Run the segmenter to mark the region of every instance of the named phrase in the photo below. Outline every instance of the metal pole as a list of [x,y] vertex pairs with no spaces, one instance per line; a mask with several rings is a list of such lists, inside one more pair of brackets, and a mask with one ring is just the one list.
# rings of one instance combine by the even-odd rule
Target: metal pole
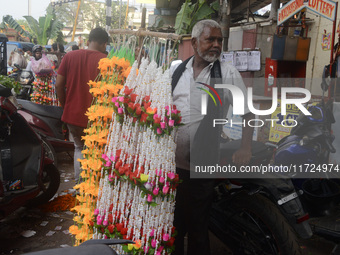
[[112,9],[112,0],[106,0],[106,30],[107,32],[111,29],[111,25]]
[[121,29],[121,21],[122,7],[122,0],[120,0],[120,4],[119,17],[119,29]]
[[76,15],[75,19],[75,23],[73,28],[73,32],[71,42],[72,42],[74,41],[75,33],[77,25],[77,20],[80,8],[81,2],[81,0],[78,1],[78,6]]
[[31,0],[28,0],[28,16],[31,16]]

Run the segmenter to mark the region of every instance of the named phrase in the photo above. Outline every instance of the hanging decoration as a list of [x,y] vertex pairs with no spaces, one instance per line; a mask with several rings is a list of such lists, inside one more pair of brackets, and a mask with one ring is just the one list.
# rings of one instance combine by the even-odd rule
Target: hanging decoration
[[[75,219],[75,225],[70,227],[70,232],[76,236],[76,245],[90,239],[123,238],[133,240],[135,244],[124,245],[116,248],[119,254],[127,253],[140,254],[170,254],[173,250],[175,231],[173,223],[176,188],[179,183],[175,165],[176,135],[177,128],[181,121],[180,113],[172,103],[170,76],[169,70],[164,70],[167,51],[163,48],[163,66],[159,67],[155,61],[144,58],[139,67],[137,61],[131,67],[111,68],[113,62],[118,66],[123,66],[123,59],[114,56],[99,63],[102,77],[102,81],[90,82],[91,91],[96,99],[94,103],[88,110],[89,126],[86,131],[84,157],[82,164],[83,171],[81,175],[85,181],[75,187],[81,192],[78,198],[80,204],[74,208],[77,212]],[[150,50],[149,58],[154,59],[155,53]],[[118,88],[124,86],[117,96]],[[112,84],[116,84],[113,89]]]
[[98,65],[100,73],[95,81],[89,81],[90,91],[94,99],[92,104],[86,114],[89,119],[89,123],[87,129],[85,129],[85,148],[82,152],[84,159],[80,162],[83,170],[81,174],[83,182],[75,187],[79,192],[77,199],[80,203],[73,209],[76,211],[75,224],[70,227],[70,232],[75,235],[76,245],[92,238],[91,216],[93,214],[96,204],[101,173],[100,172],[102,163],[100,159],[108,136],[109,124],[112,118],[113,108],[109,105],[113,97],[118,94],[131,70],[132,52],[126,49],[122,49],[114,54],[113,50],[109,53],[108,58],[101,59]]
[[[143,59],[137,76],[133,77],[134,71],[132,71],[121,93],[112,99],[112,104],[114,120],[111,124],[106,148],[102,158],[103,164],[97,203],[93,220],[94,234],[93,238],[116,238],[131,239],[137,243],[133,245],[123,245],[123,248],[118,248],[118,254],[132,252],[146,254],[170,254],[173,250],[173,245],[175,232],[173,222],[176,188],[179,183],[178,175],[176,174],[175,157],[176,143],[175,145],[176,130],[181,120],[180,113],[172,103],[169,69],[164,72],[162,67],[157,68],[156,62],[149,63],[147,59]],[[137,66],[136,62],[131,69],[134,70]]]
[[48,105],[59,106],[59,103],[57,99],[56,91],[55,86],[56,76],[55,72],[51,69],[50,72],[36,74],[36,81],[33,82],[33,92],[31,96],[31,101],[36,103],[39,104]]

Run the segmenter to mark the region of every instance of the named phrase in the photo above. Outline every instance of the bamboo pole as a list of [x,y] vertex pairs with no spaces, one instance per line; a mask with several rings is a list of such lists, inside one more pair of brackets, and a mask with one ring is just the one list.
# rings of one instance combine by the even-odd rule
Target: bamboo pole
[[191,36],[189,35],[179,35],[174,33],[170,33],[154,32],[143,30],[138,30],[136,31],[124,29],[111,29],[109,32],[111,36],[118,34],[133,35],[140,37],[138,36],[150,36],[155,37],[168,39],[175,40],[180,40],[184,37],[187,36]]

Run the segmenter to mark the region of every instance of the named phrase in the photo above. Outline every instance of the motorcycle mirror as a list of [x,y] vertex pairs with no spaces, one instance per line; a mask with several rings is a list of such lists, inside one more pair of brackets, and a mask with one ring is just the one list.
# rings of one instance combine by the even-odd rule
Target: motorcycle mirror
[[322,76],[322,80],[321,87],[324,92],[326,92],[328,89],[330,85],[331,80],[330,73],[330,65],[327,65],[326,67],[325,65]]

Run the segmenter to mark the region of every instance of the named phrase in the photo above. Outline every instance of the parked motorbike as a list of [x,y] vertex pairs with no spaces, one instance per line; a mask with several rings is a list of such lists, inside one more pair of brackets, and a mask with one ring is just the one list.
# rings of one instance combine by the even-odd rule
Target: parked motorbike
[[[334,136],[331,132],[331,126],[335,121],[332,109],[332,99],[325,103],[324,96],[319,104],[308,108],[312,115],[310,116],[300,115],[297,120],[298,124],[291,130],[291,134],[280,141],[275,156],[275,163],[284,165],[291,164],[302,166],[302,173],[310,172],[309,176],[303,175],[301,179],[301,172],[297,173],[292,180],[296,189],[300,195],[300,198],[304,208],[311,216],[310,223],[313,228],[315,233],[338,242],[340,241],[340,225],[338,222],[340,211],[336,209],[340,201],[340,184],[339,180],[340,174],[340,170],[338,165],[330,165],[328,160],[330,153],[335,153],[336,151],[333,145]],[[324,74],[324,78],[321,86],[324,92],[328,91],[329,84],[327,81],[327,71],[325,67]]]
[[[310,238],[312,235],[312,231],[307,221],[308,215],[304,211],[291,179],[273,175],[271,178],[261,179],[229,179],[219,183],[215,188],[215,199],[212,206],[210,221],[210,230],[236,254],[283,254],[287,255],[296,254],[301,254],[298,241],[298,235],[302,238]],[[252,159],[249,165],[268,165],[273,153],[273,147],[267,146],[260,142],[253,141],[252,148]],[[221,147],[221,155],[226,155],[223,159],[223,163],[230,162],[232,154],[242,145],[240,139],[223,144]]]
[[34,80],[34,77],[32,71],[24,70],[21,69],[19,65],[15,64],[15,69],[13,69],[12,73],[8,75],[8,76],[12,78],[16,81],[20,82],[21,86],[21,89],[18,95],[17,94],[17,98],[26,100],[30,100],[30,96],[33,91],[33,86],[32,84]]
[[67,127],[61,120],[63,109],[58,106],[53,106],[37,104],[30,101],[18,99],[19,108],[18,113],[23,116],[33,129],[46,139],[47,142],[52,145],[53,149],[52,152],[54,153],[51,156],[57,165],[57,161],[56,152],[65,151],[74,151],[74,143],[69,140],[69,135]]
[[[304,176],[294,173],[285,176],[279,175],[269,179],[233,179],[218,185],[216,189],[216,196],[211,213],[211,230],[237,254],[300,254],[298,238],[307,239],[314,234],[320,235],[339,243],[340,227],[338,220],[340,213],[335,210],[340,201],[340,187],[337,181],[329,179],[330,175],[318,176],[324,178],[306,179],[305,171],[309,169],[302,169]],[[274,155],[274,165],[288,165],[304,166],[304,164],[327,165],[329,153],[336,152],[332,144],[334,137],[330,131],[330,125],[335,121],[332,112],[332,101],[325,104],[323,98],[320,104],[308,108],[312,115],[310,116],[300,115],[297,120],[298,125],[292,129],[291,134],[280,141],[275,147],[266,145],[259,142],[253,142],[253,155],[251,165],[268,165]],[[240,141],[232,141],[222,146],[221,155],[228,155],[224,163],[231,162],[231,156],[240,146]],[[324,81],[322,85],[323,90],[327,92],[328,86]]]
[[44,144],[44,139],[37,134],[17,111],[15,100],[11,92],[11,90],[0,85],[0,139],[1,157],[0,180],[0,218],[6,216],[15,210],[22,206],[34,206],[49,201],[58,190],[60,182],[60,177],[59,172],[46,152],[51,149]]

